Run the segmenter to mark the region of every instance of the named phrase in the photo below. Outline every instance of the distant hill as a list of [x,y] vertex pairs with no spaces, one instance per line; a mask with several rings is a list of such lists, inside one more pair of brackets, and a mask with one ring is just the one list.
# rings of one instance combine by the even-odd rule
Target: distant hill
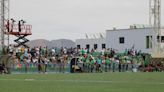
[[73,40],[64,39],[60,39],[58,40],[52,40],[51,42],[53,47],[67,47],[68,48],[75,47],[75,42],[71,41]]
[[73,40],[63,39],[49,41],[44,39],[35,39],[37,40],[32,40],[26,44],[30,47],[41,47],[39,46],[43,47],[47,47],[46,46],[49,48],[56,47],[60,48],[61,47],[67,47],[68,48],[75,47],[75,42],[71,41]]
[[35,39],[37,40],[32,40],[26,44],[30,47],[41,47],[39,46],[43,47],[47,47],[46,46],[49,48],[53,47],[52,46],[51,42],[47,40],[43,39]]

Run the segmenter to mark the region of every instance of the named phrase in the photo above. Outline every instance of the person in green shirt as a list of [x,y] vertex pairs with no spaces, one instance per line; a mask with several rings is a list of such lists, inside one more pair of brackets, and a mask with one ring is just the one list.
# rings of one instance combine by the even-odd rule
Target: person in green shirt
[[85,53],[85,51],[82,47],[81,54],[84,55]]
[[90,59],[89,55],[88,55],[85,60],[85,66],[86,72],[89,72],[90,68]]
[[128,55],[128,51],[129,50],[125,49],[124,54],[127,55]]
[[42,47],[42,55],[45,56],[46,56],[46,50],[47,50],[45,46],[43,49]]
[[113,72],[115,72],[116,62],[115,58],[112,58],[111,63],[112,61],[111,65],[112,63],[112,68]]
[[126,71],[128,71],[129,65],[129,60],[128,62],[127,58],[125,58],[125,62],[126,68],[125,67]]
[[90,62],[91,70],[91,72],[93,72],[95,61],[95,59],[93,57]]
[[111,61],[109,57],[106,57],[105,60],[105,72],[107,72],[108,68],[110,72],[111,67],[110,69],[111,65]]
[[121,71],[121,72],[125,72],[125,66],[126,64],[125,59],[122,55],[120,58]]

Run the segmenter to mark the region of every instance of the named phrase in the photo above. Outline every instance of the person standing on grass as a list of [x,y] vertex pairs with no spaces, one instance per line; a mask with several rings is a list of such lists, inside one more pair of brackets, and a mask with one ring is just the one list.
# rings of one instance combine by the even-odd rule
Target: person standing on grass
[[44,64],[45,68],[44,66],[44,72],[47,72],[47,68],[48,64],[49,61],[47,55],[44,59]]
[[80,53],[79,58],[78,62],[79,60],[79,66],[81,67],[82,73],[84,70],[84,58]]
[[123,61],[122,60],[118,62],[118,69],[120,73],[122,68],[122,63]]
[[126,71],[128,71],[129,63],[130,63],[129,60],[128,61],[126,57],[125,60],[125,67]]
[[63,58],[64,70],[64,72],[66,68],[68,63],[68,55],[65,53],[63,56]]
[[23,58],[24,64],[25,68],[24,66],[25,70],[25,73],[27,73],[27,71],[28,63],[26,58],[24,58],[24,60]]
[[125,71],[126,64],[125,59],[121,59],[122,63],[121,68],[122,66],[122,72],[126,72]]
[[114,73],[115,71],[116,63],[116,59],[114,58],[112,58],[112,69]]
[[105,72],[107,72],[107,61],[108,61],[106,56],[104,61],[106,62],[104,62],[105,66]]
[[57,60],[59,68],[59,72],[63,72],[64,66],[64,64],[63,57],[58,57]]
[[57,61],[55,56],[54,54],[51,58],[51,63],[52,61],[54,71],[56,71],[56,67]]
[[45,57],[43,56],[41,56],[41,64],[42,72],[45,73]]
[[96,61],[96,71],[98,72],[102,72],[101,68],[102,60],[101,61],[100,57],[99,55]]
[[108,61],[109,73],[111,70],[112,63],[111,58],[107,57],[110,59]]
[[105,69],[106,73],[108,69],[109,72],[111,68],[111,61],[109,57],[107,56],[105,60]]
[[86,60],[86,69],[88,73],[90,69],[90,59],[89,55],[87,55]]
[[91,54],[90,61],[91,72],[93,72],[94,68],[95,60],[93,56]]
[[40,57],[39,56],[38,63],[38,71],[40,74],[42,70],[41,63],[42,62]]

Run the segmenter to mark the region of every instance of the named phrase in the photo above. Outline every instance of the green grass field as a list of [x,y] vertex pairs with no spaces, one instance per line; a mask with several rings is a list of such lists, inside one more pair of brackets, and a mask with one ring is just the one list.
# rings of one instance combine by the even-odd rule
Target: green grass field
[[4,75],[0,75],[0,92],[163,92],[164,90],[164,74],[163,72],[161,73],[98,73],[88,74],[84,73],[78,74],[18,74]]

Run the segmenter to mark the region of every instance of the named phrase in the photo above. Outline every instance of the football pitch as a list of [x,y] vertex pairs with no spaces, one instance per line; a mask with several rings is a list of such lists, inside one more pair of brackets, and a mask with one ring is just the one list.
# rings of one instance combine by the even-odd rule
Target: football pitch
[[129,73],[131,72],[125,73],[119,73],[115,72],[117,73],[89,73],[69,74],[18,74],[4,75],[0,75],[0,92],[163,92],[164,90],[164,72],[158,73]]

